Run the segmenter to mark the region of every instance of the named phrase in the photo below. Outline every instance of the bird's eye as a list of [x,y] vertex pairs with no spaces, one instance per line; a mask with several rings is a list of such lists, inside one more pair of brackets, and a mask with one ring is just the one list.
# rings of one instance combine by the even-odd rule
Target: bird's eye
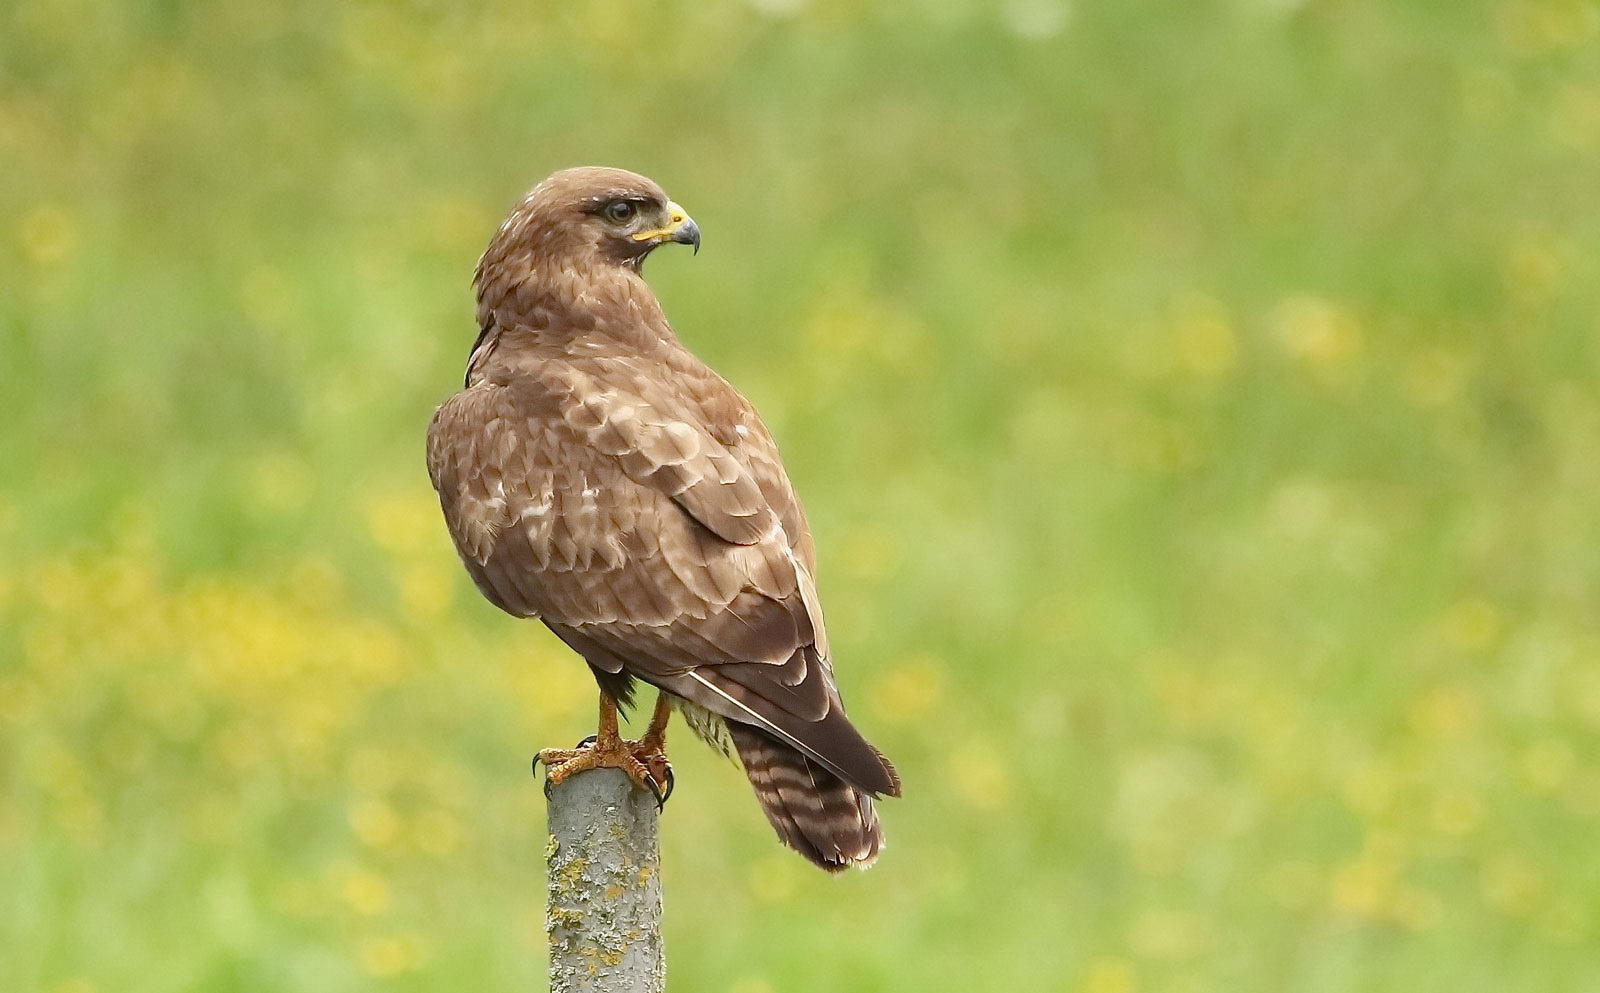
[[634,203],[624,200],[613,200],[603,208],[603,215],[610,221],[617,224],[624,224],[632,220],[636,216],[637,208]]

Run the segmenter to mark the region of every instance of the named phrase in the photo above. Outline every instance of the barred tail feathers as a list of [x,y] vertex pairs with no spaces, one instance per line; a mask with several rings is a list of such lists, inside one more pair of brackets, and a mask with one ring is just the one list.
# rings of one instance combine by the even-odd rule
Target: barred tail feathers
[[754,726],[730,720],[726,726],[766,816],[783,842],[826,871],[839,872],[853,866],[870,867],[885,843],[870,794],[859,791],[796,749]]

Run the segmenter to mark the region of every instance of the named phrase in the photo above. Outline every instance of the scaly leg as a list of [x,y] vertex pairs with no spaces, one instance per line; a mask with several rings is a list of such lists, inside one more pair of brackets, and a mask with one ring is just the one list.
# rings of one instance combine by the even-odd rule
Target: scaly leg
[[643,738],[632,741],[621,739],[616,702],[602,691],[600,698],[598,733],[573,749],[544,749],[536,759],[548,767],[548,785],[557,785],[573,774],[595,768],[616,768],[625,772],[636,785],[650,793],[661,808],[672,792],[674,778],[665,753],[665,730],[672,710],[666,694],[660,694],[650,723]]

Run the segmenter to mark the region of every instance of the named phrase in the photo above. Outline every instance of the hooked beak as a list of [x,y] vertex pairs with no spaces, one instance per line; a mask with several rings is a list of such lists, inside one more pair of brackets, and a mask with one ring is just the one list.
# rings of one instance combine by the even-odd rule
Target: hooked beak
[[667,205],[669,220],[665,226],[655,229],[635,233],[631,236],[634,241],[655,244],[669,242],[692,245],[696,255],[700,246],[700,231],[693,219],[677,203],[669,201]]

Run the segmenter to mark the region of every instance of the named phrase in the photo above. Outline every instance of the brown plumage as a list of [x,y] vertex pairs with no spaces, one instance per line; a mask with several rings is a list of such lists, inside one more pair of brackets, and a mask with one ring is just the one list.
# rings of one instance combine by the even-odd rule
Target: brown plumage
[[639,270],[649,250],[667,241],[699,245],[696,225],[650,179],[617,169],[582,168],[558,172],[535,188],[508,216],[486,250],[476,272],[480,334],[469,359],[465,388],[439,408],[429,431],[429,468],[452,536],[468,570],[487,599],[514,616],[537,617],[590,664],[603,694],[627,705],[637,678],[669,694],[697,733],[719,747],[736,749],[771,823],[784,841],[827,870],[870,864],[883,844],[871,797],[901,792],[895,769],[848,721],[834,679],[815,583],[815,555],[805,518],[770,435],[748,400],[680,344]]

